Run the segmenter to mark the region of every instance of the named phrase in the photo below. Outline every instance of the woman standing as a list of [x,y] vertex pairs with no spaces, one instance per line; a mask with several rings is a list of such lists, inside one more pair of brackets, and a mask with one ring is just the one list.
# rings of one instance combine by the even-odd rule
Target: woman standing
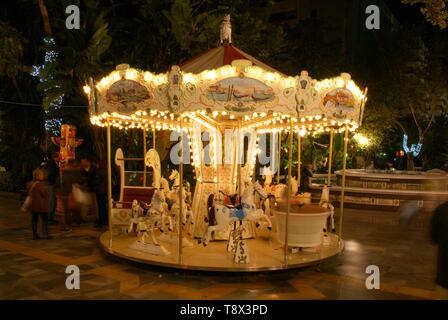
[[36,169],[33,173],[34,180],[31,182],[29,182],[27,187],[28,193],[31,198],[31,202],[30,209],[32,217],[32,225],[33,239],[37,240],[41,238],[38,234],[38,221],[40,216],[42,223],[42,233],[44,239],[51,239],[48,233],[48,223],[49,201],[50,196],[49,191],[49,185],[47,181],[45,181],[45,173],[43,169]]
[[436,208],[431,221],[431,235],[432,241],[438,245],[437,273],[436,283],[437,285],[437,289],[440,293],[440,299],[448,299],[448,201],[447,201]]

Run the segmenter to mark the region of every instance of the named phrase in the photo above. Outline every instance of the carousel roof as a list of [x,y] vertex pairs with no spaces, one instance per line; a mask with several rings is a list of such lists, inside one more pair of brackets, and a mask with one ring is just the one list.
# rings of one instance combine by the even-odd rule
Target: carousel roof
[[367,89],[361,90],[346,72],[329,79],[319,80],[312,79],[306,70],[295,76],[287,76],[231,45],[231,28],[229,19],[221,25],[221,45],[179,65],[173,65],[169,72],[157,74],[132,68],[128,65],[119,65],[112,73],[95,83],[92,78],[84,88],[89,100],[90,121],[95,125],[123,128],[159,129],[180,130],[180,118],[184,119],[182,127],[191,129],[198,123],[209,129],[222,129],[228,127],[235,127],[260,131],[285,130],[295,130],[308,133],[315,132],[328,132],[332,128],[341,131],[347,128],[354,130],[361,124],[366,100]]
[[203,53],[195,57],[184,62],[179,65],[182,71],[192,73],[200,73],[205,70],[216,69],[226,65],[231,65],[234,60],[241,60],[243,59],[249,61],[254,65],[269,71],[281,74],[280,72],[250,55],[228,43],[221,45],[218,47],[210,49]]

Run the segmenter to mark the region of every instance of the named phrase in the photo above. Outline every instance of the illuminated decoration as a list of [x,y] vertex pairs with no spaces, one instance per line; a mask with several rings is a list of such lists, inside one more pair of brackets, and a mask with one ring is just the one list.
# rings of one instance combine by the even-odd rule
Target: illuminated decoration
[[[228,43],[224,43],[217,48],[213,48],[196,58],[179,65],[171,66],[167,72],[158,74],[133,68],[126,64],[118,65],[115,70],[101,79],[89,81],[83,88],[88,97],[90,121],[93,125],[110,128],[125,129],[185,131],[190,142],[185,151],[195,167],[196,182],[192,207],[197,217],[191,234],[197,237],[203,236],[207,226],[204,218],[208,211],[207,196],[220,190],[229,195],[243,189],[242,183],[253,178],[256,161],[261,148],[256,139],[262,133],[278,134],[297,133],[302,137],[331,132],[340,133],[346,130],[355,131],[360,125],[366,100],[366,91],[359,88],[348,73],[342,73],[332,78],[321,80],[314,79],[305,70],[296,75],[288,76],[261,62]],[[223,153],[221,140],[227,129],[232,131],[231,141]],[[244,225],[245,237],[255,237],[253,225]],[[215,239],[229,240],[229,233],[219,231],[215,235]],[[242,147],[245,132],[250,134],[247,144]],[[204,143],[207,134],[209,143]]]
[[358,133],[356,134],[355,134],[353,138],[354,138],[358,145],[362,147],[367,147],[370,143],[370,142],[369,138],[362,134]]
[[398,150],[400,151],[397,151],[395,155],[396,155],[396,157],[400,158],[404,156],[405,154],[406,153],[402,150]]
[[[118,128],[145,127],[150,129],[171,128],[178,126],[178,113],[186,116],[185,126],[191,128],[194,122],[199,122],[206,127],[214,128],[218,126],[233,126],[240,121],[243,128],[269,131],[274,128],[289,129],[289,119],[293,120],[294,130],[304,130],[308,133],[317,132],[329,132],[329,128],[335,128],[337,132],[342,132],[346,125],[352,132],[359,127],[360,116],[366,99],[364,94],[353,82],[348,74],[344,73],[333,79],[327,79],[320,81],[312,80],[305,71],[300,76],[289,77],[263,69],[257,66],[248,66],[244,68],[228,65],[212,70],[206,70],[196,74],[183,72],[175,65],[169,73],[156,74],[131,68],[127,65],[119,65],[116,70],[93,85],[84,85],[84,91],[89,97],[96,93],[96,104],[89,103],[90,116],[92,124],[103,126],[111,125]],[[120,90],[130,93],[124,97]]]
[[83,139],[76,139],[76,127],[68,124],[63,124],[60,128],[60,133],[61,131],[60,137],[51,137],[52,142],[60,147],[59,165],[61,170],[64,169],[68,161],[75,158],[75,150],[83,141]]
[[[62,94],[54,100],[48,105],[50,106],[49,110],[45,110],[45,129],[53,134],[57,134],[59,129],[62,124],[62,118],[52,117],[52,112],[59,110],[63,102],[64,95]],[[55,42],[54,38],[44,38],[44,42],[47,49],[45,52],[44,61],[43,65],[37,66],[33,66],[32,69],[31,75],[35,77],[39,77],[41,82],[46,80],[41,76],[41,72],[50,64],[56,61],[58,54],[53,48],[55,46]]]
[[410,148],[408,148],[408,137],[405,133],[403,136],[403,149],[406,154],[412,153],[413,156],[416,157],[420,154],[422,147],[422,143],[412,144]]

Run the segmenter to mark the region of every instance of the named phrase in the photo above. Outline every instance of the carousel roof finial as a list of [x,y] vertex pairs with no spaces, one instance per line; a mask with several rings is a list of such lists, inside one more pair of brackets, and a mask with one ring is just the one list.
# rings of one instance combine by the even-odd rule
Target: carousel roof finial
[[231,29],[230,14],[226,14],[224,17],[223,21],[221,22],[220,29],[220,41],[221,45],[226,44],[230,44],[232,43],[231,38]]

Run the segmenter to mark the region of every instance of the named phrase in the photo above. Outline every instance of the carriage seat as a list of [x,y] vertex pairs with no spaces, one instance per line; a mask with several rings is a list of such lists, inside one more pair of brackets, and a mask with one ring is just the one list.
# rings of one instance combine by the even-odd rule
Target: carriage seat
[[242,209],[242,205],[240,204],[236,205],[230,204],[224,204],[227,208],[231,209],[235,209],[239,210]]
[[128,209],[132,208],[132,204],[133,200],[136,200],[140,202],[142,201],[146,203],[150,203],[152,199],[155,189],[154,187],[124,187],[123,190],[123,208],[127,208]]

